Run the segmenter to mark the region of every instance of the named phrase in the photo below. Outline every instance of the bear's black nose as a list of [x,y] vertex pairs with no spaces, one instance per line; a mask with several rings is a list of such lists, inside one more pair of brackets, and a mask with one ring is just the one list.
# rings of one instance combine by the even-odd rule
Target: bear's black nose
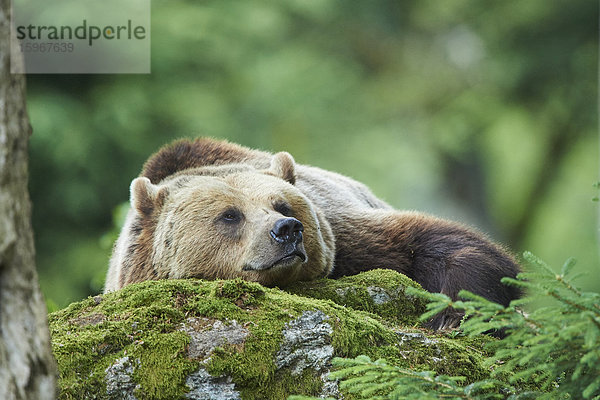
[[273,228],[270,232],[271,237],[276,241],[283,244],[292,243],[296,243],[302,241],[302,233],[304,228],[301,222],[294,218],[288,217],[286,218],[282,218],[276,221]]

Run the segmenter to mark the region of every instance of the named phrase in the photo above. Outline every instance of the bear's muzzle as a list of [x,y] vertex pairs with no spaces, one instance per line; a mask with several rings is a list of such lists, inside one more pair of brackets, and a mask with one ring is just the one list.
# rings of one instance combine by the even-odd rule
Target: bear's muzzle
[[277,267],[287,267],[307,262],[308,258],[303,242],[303,235],[304,227],[300,221],[291,217],[277,219],[269,232],[272,239],[271,245],[274,253],[270,261],[255,263],[248,263],[241,270],[248,271],[257,271],[268,270]]

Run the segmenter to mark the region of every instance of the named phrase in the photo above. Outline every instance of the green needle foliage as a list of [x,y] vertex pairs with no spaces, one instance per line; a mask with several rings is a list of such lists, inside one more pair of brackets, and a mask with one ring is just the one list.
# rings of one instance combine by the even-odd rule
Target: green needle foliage
[[[351,359],[335,358],[332,364],[339,369],[329,375],[330,380],[340,379],[340,389],[351,393],[358,399],[387,400],[412,399],[416,400],[442,399],[504,399],[504,395],[496,393],[507,390],[507,385],[497,380],[478,381],[467,386],[459,385],[465,378],[437,375],[430,371],[415,371],[388,365],[384,360],[373,361],[365,355]],[[300,396],[291,396],[288,400],[309,400],[313,398]]]
[[[556,274],[542,261],[530,253],[525,253],[524,257],[532,267],[530,271],[520,274],[516,280],[505,278],[504,283],[523,287],[529,295],[524,298],[513,302],[507,309],[470,293],[459,293],[468,301],[455,303],[453,307],[462,309],[468,317],[462,325],[464,332],[472,336],[493,329],[503,329],[508,335],[505,339],[491,344],[495,354],[486,363],[494,368],[492,376],[510,375],[509,382],[513,384],[523,381],[534,381],[546,394],[540,394],[538,398],[567,398],[600,399],[600,293],[579,291],[572,283],[573,277],[569,275],[575,263],[571,258],[563,265],[560,274]],[[543,301],[546,305],[537,308],[527,307],[537,301]],[[522,312],[520,308],[533,309],[530,313]]]
[[600,293],[582,292],[572,284],[571,270],[576,262],[568,260],[557,275],[542,261],[530,253],[524,253],[530,268],[515,279],[504,278],[504,283],[523,287],[528,296],[512,302],[509,307],[504,307],[466,291],[460,293],[461,301],[454,301],[442,294],[410,290],[415,294],[429,299],[428,310],[421,318],[426,320],[449,307],[466,312],[461,326],[465,335],[473,336],[492,331],[500,331],[506,335],[504,339],[491,342],[488,346],[493,355],[485,361],[491,371],[491,378],[465,386],[461,385],[462,377],[437,376],[431,371],[417,372],[389,365],[383,360],[371,361],[368,357],[360,356],[354,359],[336,359],[332,362],[338,370],[330,374],[330,379],[340,379],[340,387],[360,399],[576,399],[600,399]]

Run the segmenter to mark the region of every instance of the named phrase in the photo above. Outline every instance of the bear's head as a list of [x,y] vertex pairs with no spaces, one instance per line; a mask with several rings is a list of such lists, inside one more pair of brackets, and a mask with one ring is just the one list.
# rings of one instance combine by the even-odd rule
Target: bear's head
[[293,158],[287,153],[279,153],[273,156],[269,170],[258,170],[242,164],[204,167],[181,171],[154,185],[145,177],[136,178],[131,184],[131,203],[133,216],[128,252],[120,267],[119,286],[146,279],[181,278],[227,279],[238,277],[270,286],[281,286],[297,280],[308,280],[328,275],[333,267],[334,251],[334,238],[329,224],[314,204],[295,186],[295,166]]

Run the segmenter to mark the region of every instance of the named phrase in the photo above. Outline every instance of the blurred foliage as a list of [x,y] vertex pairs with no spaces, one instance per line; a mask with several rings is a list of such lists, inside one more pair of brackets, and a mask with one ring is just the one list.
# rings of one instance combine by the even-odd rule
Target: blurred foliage
[[600,290],[597,238],[597,204],[591,201],[597,176],[597,112],[598,2],[583,0],[482,2],[473,0],[437,1],[395,0],[351,1],[347,0],[213,1],[153,0],[152,5],[152,74],[144,75],[29,75],[28,102],[34,133],[31,142],[31,188],[41,284],[46,296],[59,307],[101,290],[110,252],[100,239],[111,228],[113,208],[127,199],[129,182],[138,174],[145,159],[163,144],[180,136],[212,136],[271,151],[289,150],[298,161],[341,172],[366,183],[375,193],[400,209],[417,209],[473,224],[519,253],[528,248],[551,262],[574,255],[593,269],[582,285],[587,290]]

